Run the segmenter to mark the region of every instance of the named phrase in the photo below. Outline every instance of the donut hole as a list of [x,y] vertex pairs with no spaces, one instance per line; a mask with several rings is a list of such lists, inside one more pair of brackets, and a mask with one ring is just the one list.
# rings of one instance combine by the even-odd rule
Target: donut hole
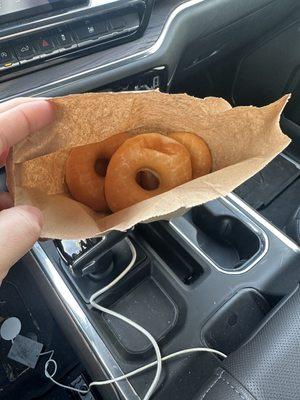
[[136,181],[139,186],[143,189],[149,191],[157,189],[159,187],[160,183],[159,179],[156,173],[148,169],[138,170],[136,177]]
[[109,160],[107,159],[97,159],[95,163],[95,170],[98,175],[102,177],[105,177],[106,175],[107,169],[109,162]]

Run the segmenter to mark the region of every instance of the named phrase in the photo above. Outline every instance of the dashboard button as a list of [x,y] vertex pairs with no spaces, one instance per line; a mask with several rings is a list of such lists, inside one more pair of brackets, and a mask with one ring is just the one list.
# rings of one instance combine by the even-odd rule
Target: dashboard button
[[98,21],[92,22],[88,21],[83,24],[76,26],[73,28],[75,31],[77,35],[80,42],[91,40],[95,40],[97,39],[107,32],[108,32],[108,28],[106,22],[104,21]]
[[8,48],[0,48],[0,71],[6,70],[19,65],[19,63],[14,51]]
[[24,61],[30,61],[35,58],[39,58],[33,45],[29,42],[23,42],[25,43],[18,44],[14,46],[15,51],[18,58],[21,63]]
[[3,65],[7,63],[11,63],[13,60],[13,54],[11,50],[4,48],[6,49],[0,49],[0,64]]
[[95,38],[93,37],[97,36],[96,25],[91,23],[86,23],[86,24],[79,26],[76,30],[79,40],[84,40],[90,38]]
[[54,39],[57,41],[59,48],[63,48],[66,49],[70,48],[77,47],[77,43],[73,36],[70,32],[66,31],[61,31],[54,35]]
[[116,17],[110,20],[111,24],[111,25],[114,30],[118,30],[123,29],[126,27],[126,22],[124,18],[120,17]]
[[96,27],[96,30],[98,35],[102,35],[108,32],[108,27],[106,22],[104,21],[99,21],[95,23]]
[[58,53],[58,47],[52,38],[46,36],[44,37],[40,37],[40,38],[36,40],[35,45],[36,43],[36,48],[38,49],[38,53],[42,56],[45,54],[52,54],[56,52]]

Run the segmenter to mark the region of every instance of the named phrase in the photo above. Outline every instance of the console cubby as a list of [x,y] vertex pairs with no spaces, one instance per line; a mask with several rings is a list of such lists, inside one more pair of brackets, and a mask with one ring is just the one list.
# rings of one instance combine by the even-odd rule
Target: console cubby
[[[155,260],[148,260],[142,264],[138,265],[112,290],[106,294],[103,295],[96,301],[105,307],[129,318],[148,330],[158,342],[162,344],[168,340],[174,338],[178,330],[184,323],[186,311],[185,305],[182,298],[164,274],[160,264]],[[122,358],[128,361],[141,357],[146,358],[153,354],[153,348],[148,339],[133,327],[114,317],[104,313],[98,313],[97,310],[92,310],[93,314],[97,321],[97,325],[101,331],[105,333],[107,340],[114,344],[115,349]]]
[[257,234],[248,226],[236,217],[214,207],[207,205],[202,205],[193,209],[191,213],[191,221],[197,229],[197,239],[199,246],[216,264],[225,269],[237,269],[241,268],[252,258],[259,252],[260,246],[260,240]]
[[183,216],[175,219],[169,223],[164,224],[164,228],[180,243],[183,238],[185,243],[200,253],[210,262],[212,266],[225,271],[233,271],[240,272],[247,269],[257,261],[264,251],[266,245],[264,232],[244,215],[240,215],[227,205],[225,201],[212,201],[196,207],[189,211]]

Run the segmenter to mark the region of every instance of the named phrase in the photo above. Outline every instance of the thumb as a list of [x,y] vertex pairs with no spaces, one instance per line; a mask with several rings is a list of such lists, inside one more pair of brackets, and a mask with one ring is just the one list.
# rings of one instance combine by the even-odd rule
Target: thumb
[[0,212],[0,246],[1,250],[0,263],[0,282],[5,277],[9,270],[33,245],[39,237],[41,231],[43,218],[41,212],[36,208],[29,206],[18,206]]

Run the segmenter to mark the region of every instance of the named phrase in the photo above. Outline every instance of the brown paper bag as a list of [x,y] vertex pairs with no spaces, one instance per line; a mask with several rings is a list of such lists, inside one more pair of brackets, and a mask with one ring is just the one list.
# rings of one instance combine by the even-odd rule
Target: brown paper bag
[[[182,214],[189,208],[227,194],[261,169],[290,143],[290,139],[282,133],[279,124],[279,117],[288,99],[288,95],[274,103],[263,108],[249,107],[240,107],[232,108],[225,100],[216,98],[197,99],[186,95],[172,95],[155,92],[136,92],[132,93],[107,93],[75,95],[53,99],[57,112],[57,119],[52,125],[29,137],[14,147],[11,153],[8,171],[8,184],[14,194],[15,205],[29,204],[40,208],[44,215],[45,223],[42,236],[48,238],[77,239],[102,235],[114,229],[124,231],[138,223],[170,218]],[[166,135],[172,131],[183,131],[197,133],[206,141],[211,150],[213,158],[213,173],[191,181],[172,190],[113,214],[107,215],[95,212],[70,197],[64,179],[65,162],[72,147],[101,141],[117,133],[128,132],[133,135],[148,132],[158,132]]]

